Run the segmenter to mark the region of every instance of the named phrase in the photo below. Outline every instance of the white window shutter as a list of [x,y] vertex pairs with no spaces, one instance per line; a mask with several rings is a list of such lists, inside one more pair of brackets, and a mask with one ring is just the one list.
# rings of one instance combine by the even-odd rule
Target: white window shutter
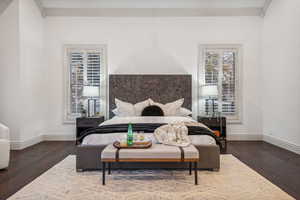
[[[66,113],[65,116],[65,122],[73,122],[75,118],[80,116],[81,114],[82,105],[86,105],[86,97],[83,97],[83,90],[84,86],[91,86],[98,87],[100,95],[102,99],[106,99],[105,82],[106,77],[105,76],[105,60],[104,48],[91,48],[84,45],[73,45],[67,46],[65,48],[67,59],[66,67],[68,68],[68,84],[67,89],[68,88],[65,106]],[[106,111],[100,110],[105,108],[105,106],[101,104],[100,97],[95,97],[96,103],[96,111],[105,115]]]
[[223,61],[223,68],[222,89],[222,95],[221,99],[222,107],[222,113],[225,115],[235,115],[236,113],[236,106],[235,108],[236,102],[236,97],[235,92],[236,94],[235,82],[236,84],[235,77],[236,79],[235,66],[236,60],[235,51],[228,51],[224,50],[226,51],[222,51]]
[[[202,49],[203,51],[202,55],[204,56],[204,79],[203,83],[207,85],[217,85],[219,90],[219,97],[215,99],[217,100],[215,103],[215,108],[223,114],[221,115],[227,116],[229,120],[232,119],[232,121],[240,121],[240,108],[239,95],[238,86],[239,82],[237,81],[239,78],[238,68],[242,66],[239,65],[239,56],[240,46],[224,45],[219,46],[217,45],[207,45]],[[208,107],[208,103],[206,100],[204,111],[207,112],[209,108]]]

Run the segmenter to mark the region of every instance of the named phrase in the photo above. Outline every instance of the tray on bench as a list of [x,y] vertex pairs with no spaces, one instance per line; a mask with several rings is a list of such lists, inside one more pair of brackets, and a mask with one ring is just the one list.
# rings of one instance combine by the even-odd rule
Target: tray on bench
[[143,149],[150,148],[152,145],[152,141],[142,142],[133,143],[133,145],[129,146],[121,146],[121,145],[119,141],[115,141],[113,144],[114,147],[120,149]]

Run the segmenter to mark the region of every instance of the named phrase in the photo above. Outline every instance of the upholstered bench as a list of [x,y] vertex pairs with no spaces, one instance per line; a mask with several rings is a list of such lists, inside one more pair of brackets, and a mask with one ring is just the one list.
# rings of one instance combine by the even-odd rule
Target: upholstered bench
[[189,171],[191,176],[192,167],[192,163],[194,163],[195,180],[195,184],[198,185],[197,170],[197,163],[199,160],[199,153],[197,149],[192,145],[185,147],[181,147],[171,146],[160,144],[153,144],[151,148],[145,149],[117,149],[112,145],[108,145],[102,152],[101,156],[101,160],[103,165],[102,170],[102,184],[105,185],[106,162],[108,165],[108,173],[111,174],[111,163],[116,162],[189,162]]

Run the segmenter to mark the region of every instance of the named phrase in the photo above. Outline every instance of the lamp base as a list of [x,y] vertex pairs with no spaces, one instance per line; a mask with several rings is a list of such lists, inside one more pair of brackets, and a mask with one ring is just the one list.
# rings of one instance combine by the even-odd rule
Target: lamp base
[[[86,116],[91,117],[95,116],[96,112],[96,100],[94,99],[88,99],[88,115]],[[93,113],[91,110],[91,105],[93,108]]]

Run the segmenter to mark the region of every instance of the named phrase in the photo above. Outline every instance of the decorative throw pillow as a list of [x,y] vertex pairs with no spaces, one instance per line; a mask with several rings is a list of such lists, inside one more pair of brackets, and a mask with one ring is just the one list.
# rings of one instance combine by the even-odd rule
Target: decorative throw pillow
[[150,105],[155,105],[160,107],[163,111],[165,116],[177,116],[177,113],[179,113],[181,107],[184,102],[184,101],[183,97],[182,99],[176,100],[176,101],[165,104],[163,104],[155,102],[151,99],[149,99]]
[[128,102],[125,102],[120,100],[116,98],[115,99],[115,103],[117,108],[112,111],[116,116],[124,117],[135,116],[141,116],[141,114],[144,108],[150,105],[149,100],[144,100],[146,101],[139,102],[134,105]]
[[149,100],[148,99],[141,102],[139,102],[134,105],[135,113],[136,116],[141,116],[142,112],[144,109],[145,108],[149,106],[150,104]]
[[115,102],[117,109],[118,116],[122,117],[135,116],[135,110],[133,104],[119,100],[120,99],[115,98]]
[[150,106],[148,106],[145,108],[144,109],[142,112],[141,116],[164,116],[163,110],[158,106],[154,105]]
[[177,116],[181,116],[185,117],[190,116],[192,115],[192,111],[188,109],[181,107],[178,113],[177,112]]
[[115,116],[119,116],[119,113],[117,108],[116,108],[112,110],[112,112]]

